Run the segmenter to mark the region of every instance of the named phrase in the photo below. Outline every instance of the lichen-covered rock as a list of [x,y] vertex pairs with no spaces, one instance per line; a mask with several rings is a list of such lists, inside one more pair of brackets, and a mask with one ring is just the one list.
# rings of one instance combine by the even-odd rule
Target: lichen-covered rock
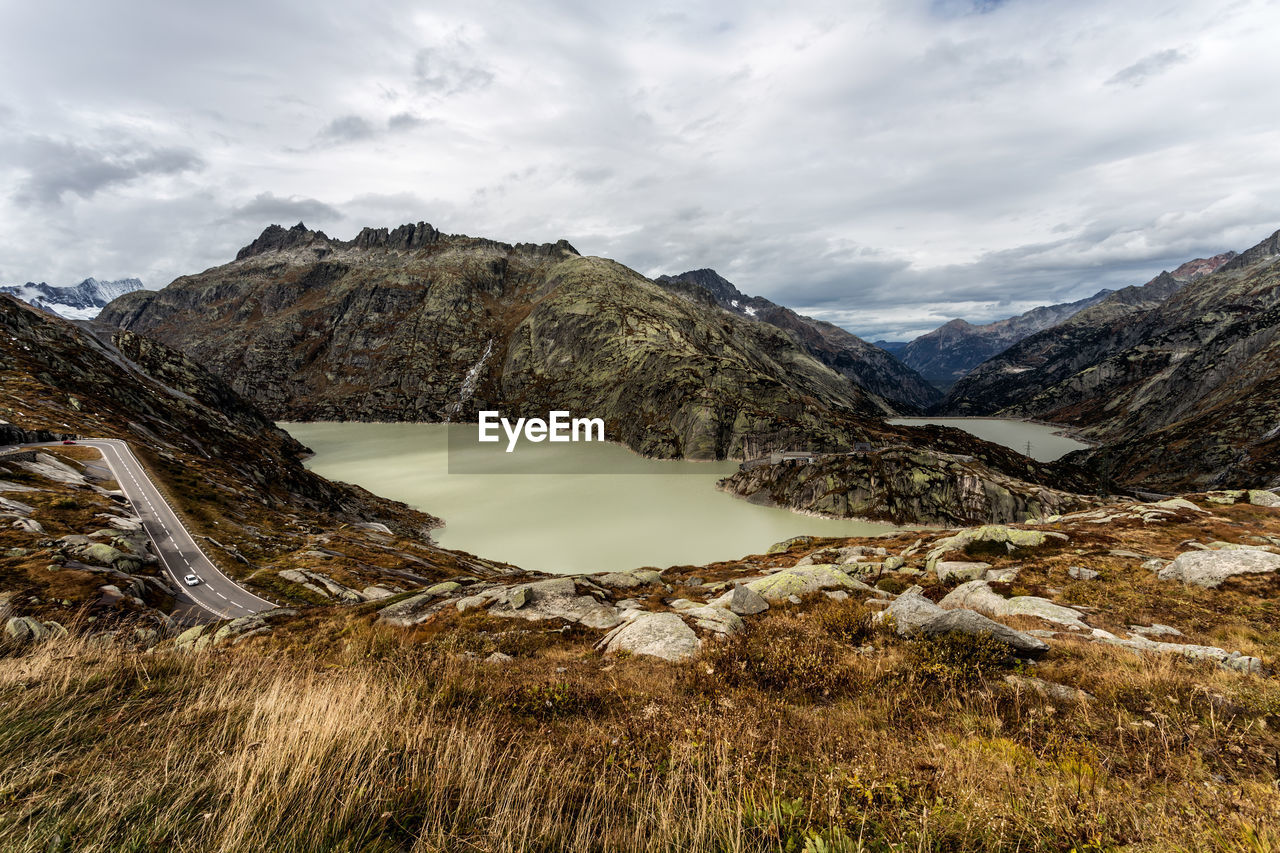
[[186,651],[191,650],[195,648],[198,640],[205,636],[212,626],[204,624],[194,626],[183,631],[175,638],[174,643],[175,649]]
[[846,573],[832,563],[788,569],[750,582],[746,586],[768,601],[777,601],[826,589],[857,589],[860,585]]
[[1257,550],[1218,550],[1214,551],[1192,551],[1181,554],[1158,572],[1158,578],[1165,580],[1174,580],[1209,588],[1216,588],[1229,578],[1241,575],[1274,573],[1280,569],[1280,555]]
[[915,636],[923,625],[945,612],[941,607],[918,592],[919,586],[900,594],[880,615],[884,618],[892,620],[895,631],[901,636],[908,637]]
[[232,620],[220,626],[212,633],[211,643],[215,645],[230,640],[235,641],[243,635],[251,634],[258,636],[269,632],[272,621],[297,615],[297,611],[289,608],[276,608]]
[[963,581],[969,581],[983,578],[988,570],[992,568],[991,564],[983,562],[951,561],[939,561],[934,565],[934,570],[939,581],[946,581],[950,579],[957,579]]
[[927,621],[918,628],[918,635],[926,637],[957,633],[973,635],[988,635],[1009,646],[1018,653],[1025,656],[1038,656],[1048,651],[1048,646],[1041,639],[1005,626],[971,610],[949,610]]
[[783,506],[827,516],[881,519],[901,523],[921,523],[953,526],[986,522],[1017,523],[1090,505],[1092,500],[1061,490],[1062,477],[1034,466],[1014,464],[1010,458],[969,447],[980,456],[945,452],[923,447],[893,447],[870,454],[839,454],[820,457],[810,464],[797,465],[786,463],[745,468],[720,483],[724,489],[758,504]]
[[31,617],[12,617],[5,624],[5,635],[12,641],[19,644],[33,644],[42,642],[51,637],[52,632],[45,624]]
[[804,535],[792,537],[774,544],[767,549],[766,555],[772,555],[782,553],[797,545],[806,545],[811,543],[815,540],[813,536]]
[[728,606],[731,611],[739,615],[753,615],[769,609],[768,601],[756,591],[745,585],[740,584],[735,586],[730,595]]
[[607,572],[589,576],[591,580],[602,586],[622,590],[633,589],[640,586],[656,584],[662,581],[661,575],[658,571],[652,570],[639,569],[625,572]]
[[1036,693],[1055,702],[1081,702],[1092,701],[1096,698],[1086,691],[1034,677],[1011,674],[1005,676],[1005,682],[1017,690],[1025,690]]
[[724,635],[729,635],[735,633],[743,628],[745,623],[741,617],[727,608],[717,606],[707,605],[684,611],[684,615],[694,619],[696,626],[704,630]]
[[1248,490],[1248,499],[1251,504],[1264,507],[1280,507],[1280,495],[1270,491],[1264,490]]
[[563,577],[520,585],[509,590],[506,595],[489,608],[489,613],[496,616],[534,620],[559,619],[597,629],[607,629],[618,625],[622,618],[618,609],[589,595],[579,595],[573,578]]
[[426,621],[433,613],[432,605],[437,600],[437,596],[429,592],[423,592],[382,608],[378,612],[378,622],[398,627],[408,627]]
[[670,661],[679,661],[696,655],[701,645],[695,632],[677,614],[632,610],[627,612],[627,621],[610,631],[597,646],[607,653],[628,652],[633,654],[651,656]]
[[929,552],[926,564],[928,568],[934,569],[943,556],[951,552],[960,550],[974,543],[987,543],[1004,546],[1009,552],[1044,547],[1046,543],[1067,541],[1069,537],[1065,534],[1058,532],[1015,528],[1004,525],[982,525],[982,526],[961,530],[934,543]]
[[1084,631],[1092,630],[1083,620],[1081,612],[1040,597],[1030,596],[1017,596],[1006,599],[991,589],[986,580],[974,580],[958,586],[938,603],[944,609],[969,609],[993,618],[1006,618],[1016,616],[1028,616],[1063,625],[1075,630]]
[[1265,668],[1261,660],[1255,657],[1245,655],[1238,651],[1229,651],[1218,647],[1153,641],[1141,636],[1125,640],[1112,637],[1098,637],[1098,641],[1139,652],[1147,652],[1178,655],[1192,660],[1210,662],[1225,668],[1249,674],[1265,674]]

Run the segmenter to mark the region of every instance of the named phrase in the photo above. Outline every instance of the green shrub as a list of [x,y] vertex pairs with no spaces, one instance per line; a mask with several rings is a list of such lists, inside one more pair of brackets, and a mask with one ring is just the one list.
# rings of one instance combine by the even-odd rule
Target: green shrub
[[933,637],[920,638],[909,645],[908,657],[918,672],[930,679],[947,682],[972,682],[1009,667],[1015,662],[1010,646],[988,634],[967,634],[954,632]]
[[833,604],[817,609],[810,616],[817,628],[837,641],[860,647],[873,636],[874,628],[870,611],[861,605],[847,602]]
[[818,619],[789,615],[761,621],[726,639],[710,646],[702,659],[709,665],[711,680],[732,686],[743,686],[766,690],[791,691],[814,696],[825,696],[851,687],[853,675],[846,658],[851,652],[850,641],[843,636],[861,636],[861,627],[835,616]]
[[902,593],[911,585],[903,579],[895,576],[888,576],[881,579],[875,584],[876,588],[890,593],[896,595]]

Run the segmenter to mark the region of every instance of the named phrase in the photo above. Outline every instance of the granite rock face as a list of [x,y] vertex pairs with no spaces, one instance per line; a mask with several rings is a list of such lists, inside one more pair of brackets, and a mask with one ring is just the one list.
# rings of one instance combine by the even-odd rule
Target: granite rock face
[[608,653],[628,652],[633,654],[655,657],[669,661],[680,661],[694,656],[700,649],[701,643],[696,634],[678,614],[638,611],[628,611],[627,621],[615,628],[600,641],[599,648]]

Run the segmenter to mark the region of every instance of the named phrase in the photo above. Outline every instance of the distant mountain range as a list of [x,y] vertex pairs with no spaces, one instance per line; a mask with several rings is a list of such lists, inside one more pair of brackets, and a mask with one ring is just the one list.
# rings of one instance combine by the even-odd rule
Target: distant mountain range
[[[1025,338],[1058,325],[1110,296],[1114,291],[1104,288],[1093,295],[1073,302],[1037,307],[1017,316],[980,325],[970,323],[962,319],[953,319],[934,330],[909,341],[876,341],[874,345],[892,354],[944,393],[982,363],[998,355]],[[1177,287],[1215,270],[1234,256],[1234,251],[1189,261],[1167,275],[1170,279],[1144,293],[1143,299],[1168,296]]]
[[1249,250],[1193,261],[1142,286],[1122,289],[1059,325],[1032,335],[977,368],[954,387],[938,410],[951,414],[1028,417],[1076,426],[1103,445],[1084,456],[1108,481],[1134,483],[1169,491],[1238,485],[1280,485],[1280,230]]
[[95,318],[108,303],[124,294],[144,289],[143,283],[138,278],[129,278],[111,281],[101,281],[91,277],[75,285],[67,286],[52,286],[42,282],[0,287],[0,293],[8,293],[38,308],[67,319],[86,320]]
[[974,325],[962,319],[955,319],[924,335],[891,350],[902,362],[915,370],[936,387],[945,392],[975,367],[1026,337],[1062,322],[1082,310],[1100,301],[1113,291],[1104,289],[1089,297],[1075,302],[1038,307],[1017,316],[981,325]]
[[870,343],[835,325],[799,314],[762,297],[746,295],[712,269],[700,269],[673,275],[660,276],[654,280],[663,287],[688,297],[712,302],[720,308],[741,317],[762,322],[784,330],[811,355],[846,377],[855,384],[892,403],[902,412],[923,411],[941,399],[942,395],[914,370]]

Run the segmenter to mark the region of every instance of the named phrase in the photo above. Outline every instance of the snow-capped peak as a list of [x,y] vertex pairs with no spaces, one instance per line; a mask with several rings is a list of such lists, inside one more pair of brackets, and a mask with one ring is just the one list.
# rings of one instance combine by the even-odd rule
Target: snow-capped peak
[[0,293],[8,293],[42,310],[73,320],[93,319],[111,301],[120,296],[144,288],[143,282],[136,278],[129,278],[112,281],[100,281],[90,276],[76,285],[57,287],[42,282],[0,287]]

